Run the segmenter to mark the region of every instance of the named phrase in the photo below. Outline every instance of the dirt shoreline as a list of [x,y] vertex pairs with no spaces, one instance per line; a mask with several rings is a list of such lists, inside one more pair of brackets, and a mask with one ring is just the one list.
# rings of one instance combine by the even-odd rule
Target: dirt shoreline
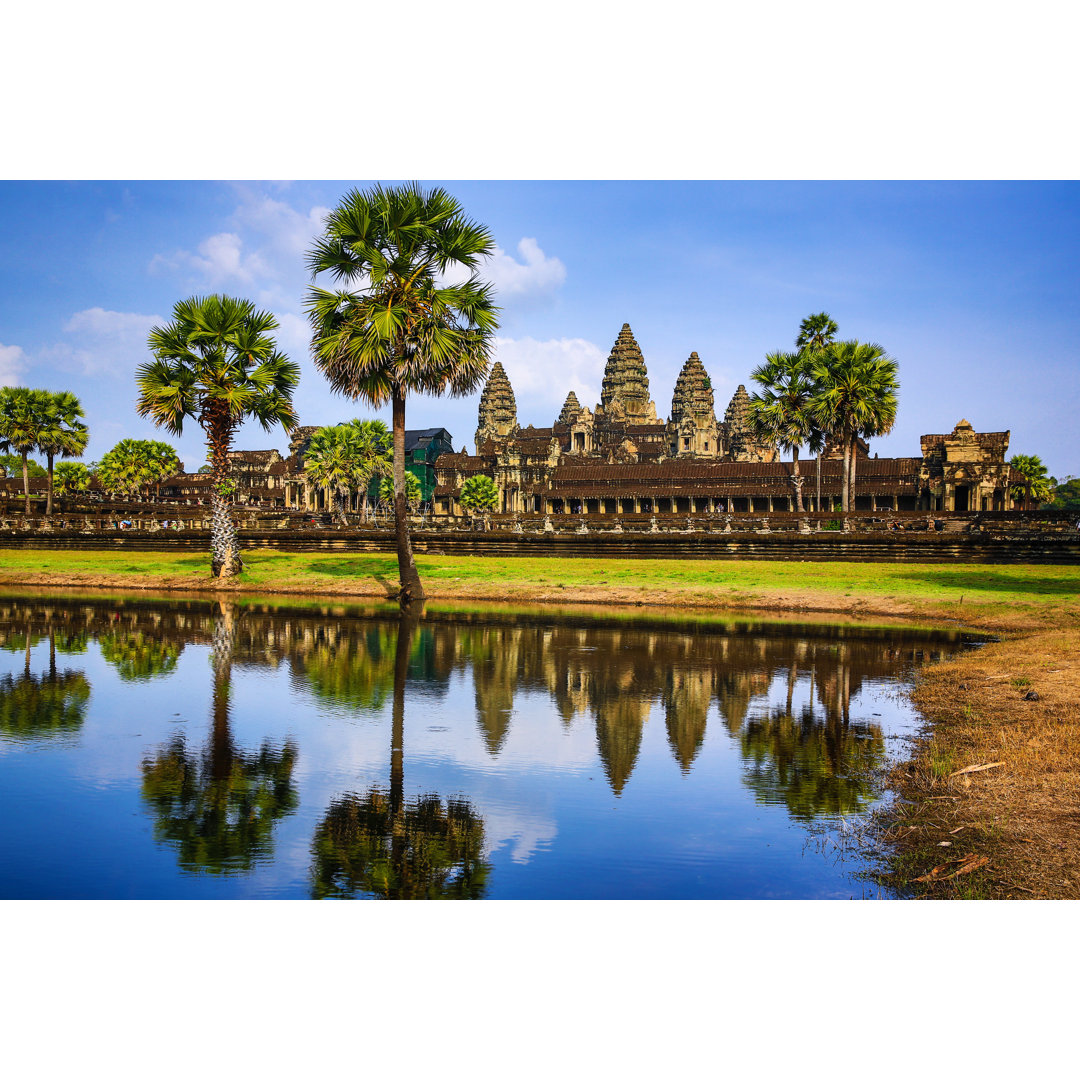
[[[921,671],[911,698],[927,723],[911,759],[893,768],[887,784],[897,797],[875,817],[872,834],[885,852],[878,880],[908,896],[929,898],[1080,899],[1080,772],[1076,749],[1080,744],[1080,612],[1068,612],[1069,626],[1053,626],[1034,614],[966,611],[960,620],[954,604],[876,599],[847,602],[812,590],[730,597],[694,587],[653,589],[645,602],[639,589],[608,586],[526,592],[500,585],[438,583],[427,586],[429,602],[549,605],[594,605],[796,616],[802,615],[914,621],[943,628],[977,630],[997,634],[1001,639]],[[283,584],[270,589],[237,582],[222,584],[187,574],[132,583],[130,574],[22,573],[0,572],[0,588],[246,596],[317,596],[325,599],[388,602],[394,583],[366,580],[334,583],[330,588]]]

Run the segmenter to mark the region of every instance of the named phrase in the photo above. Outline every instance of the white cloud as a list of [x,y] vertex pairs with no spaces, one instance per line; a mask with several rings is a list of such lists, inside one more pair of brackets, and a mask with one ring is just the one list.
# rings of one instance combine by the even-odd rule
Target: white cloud
[[494,284],[498,293],[504,296],[533,296],[550,294],[563,284],[566,276],[566,267],[559,258],[546,256],[534,238],[522,238],[516,247],[522,261],[516,261],[512,255],[497,247],[487,264],[484,275]]
[[547,426],[554,421],[570,389],[575,392],[581,404],[592,409],[598,401],[607,352],[592,342],[579,338],[565,338],[540,341],[530,338],[514,339],[497,337],[494,359],[503,364],[512,385],[518,405],[519,422]]
[[97,307],[75,313],[64,326],[64,331],[72,333],[86,333],[100,337],[110,336],[121,337],[127,341],[137,338],[144,348],[150,329],[165,322],[160,316],[112,311]]
[[257,277],[275,277],[274,271],[258,252],[244,254],[242,238],[237,234],[223,232],[209,237],[198,245],[198,255],[180,249],[170,256],[158,254],[151,260],[149,271],[188,269],[197,271],[211,287],[216,287],[230,281],[237,281],[251,286]]
[[310,246],[314,238],[322,232],[324,220],[330,211],[328,207],[314,206],[305,214],[294,209],[286,203],[241,188],[242,203],[234,213],[234,219],[238,225],[246,227],[265,237],[268,247],[285,255],[294,260],[300,259]]
[[167,321],[158,315],[111,311],[97,307],[74,313],[62,327],[72,338],[41,349],[40,356],[44,362],[54,364],[60,369],[92,376],[107,375],[127,375],[133,372],[136,365],[150,359],[147,342],[150,329]]
[[7,346],[0,344],[0,386],[14,386],[19,384],[26,359],[26,355],[21,347],[13,345]]

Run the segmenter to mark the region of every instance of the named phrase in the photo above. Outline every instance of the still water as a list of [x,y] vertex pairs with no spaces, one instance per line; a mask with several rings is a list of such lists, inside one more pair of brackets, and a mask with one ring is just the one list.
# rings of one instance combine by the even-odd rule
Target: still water
[[464,613],[429,611],[417,621],[351,607],[0,597],[0,898],[843,898],[882,895],[851,839],[881,796],[882,771],[905,751],[918,723],[902,692],[916,666],[962,648],[960,636],[846,626],[564,618],[536,612]]

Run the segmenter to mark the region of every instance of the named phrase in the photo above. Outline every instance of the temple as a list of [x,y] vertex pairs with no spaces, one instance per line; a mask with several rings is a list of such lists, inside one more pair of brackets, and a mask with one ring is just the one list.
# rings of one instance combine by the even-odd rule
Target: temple
[[[499,490],[499,513],[516,516],[753,513],[794,511],[797,506],[793,462],[780,460],[777,448],[755,436],[748,419],[750,394],[739,384],[718,421],[711,378],[697,352],[691,352],[676,379],[667,420],[658,416],[643,354],[628,323],[622,325],[606,362],[599,401],[590,411],[571,390],[551,427],[519,426],[514,390],[502,363],[495,362],[480,396],[474,454],[454,452],[449,431],[443,428],[406,431],[406,467],[421,481],[421,505],[431,521],[451,524],[469,517],[458,501],[464,481],[480,473],[491,477]],[[887,511],[973,512],[1015,509],[1011,493],[1023,480],[1006,461],[1010,432],[977,433],[965,418],[948,434],[922,435],[920,456],[889,458],[872,457],[867,442],[857,439],[853,510],[862,512]],[[274,451],[232,451],[230,458],[239,504],[326,511],[332,504],[331,494],[308,480],[303,461],[315,426],[293,427],[287,458]],[[829,444],[818,462],[812,457],[800,460],[803,508],[808,512],[832,513],[841,507],[842,464],[839,445]],[[208,497],[211,480],[205,475],[179,474],[160,485],[163,493],[190,501]],[[347,509],[357,511],[360,496],[353,492]]]
[[[607,359],[599,401],[591,412],[571,390],[551,427],[519,426],[513,389],[503,366],[496,362],[481,396],[474,453],[446,453],[437,458],[433,510],[437,519],[464,515],[457,500],[464,480],[479,473],[491,477],[500,491],[500,511],[505,514],[747,513],[795,510],[793,463],[780,461],[776,447],[755,437],[748,420],[750,397],[744,385],[739,385],[719,422],[716,417],[712,383],[698,353],[692,352],[677,377],[668,419],[659,419],[650,391],[645,359],[628,323],[623,325]],[[1006,460],[1010,432],[977,433],[962,419],[950,435],[923,435],[920,457],[878,458],[861,439],[857,446],[854,510],[965,511],[1011,509],[1009,489],[1017,480]],[[821,459],[820,496],[815,460],[801,460],[804,508],[809,511],[833,511],[841,506],[842,465],[837,447],[827,447]]]

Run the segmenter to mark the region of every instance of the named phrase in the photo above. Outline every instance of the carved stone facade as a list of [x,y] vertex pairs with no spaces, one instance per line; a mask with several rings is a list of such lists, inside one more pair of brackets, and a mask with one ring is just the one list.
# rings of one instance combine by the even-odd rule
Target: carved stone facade
[[1009,489],[1018,480],[1004,458],[1008,450],[1010,432],[977,433],[966,419],[962,419],[949,435],[928,434],[921,437],[923,484],[938,509],[950,511],[999,510],[1008,508],[1011,504]]
[[[606,363],[600,401],[592,412],[570,391],[556,421],[549,428],[518,427],[512,388],[501,365],[495,365],[481,398],[476,454],[445,454],[436,461],[435,517],[459,515],[457,499],[465,479],[478,473],[492,477],[500,491],[499,512],[520,514],[725,513],[790,511],[795,509],[791,462],[781,462],[776,448],[755,439],[748,421],[750,397],[744,385],[739,385],[719,423],[716,419],[712,383],[698,355],[692,352],[677,377],[669,420],[657,419],[643,355],[628,324],[623,324]],[[921,458],[869,458],[866,443],[859,442],[855,475],[855,510],[980,510],[1012,507],[1008,494],[1011,471],[1004,459],[1009,433],[976,434],[964,420],[948,435],[923,436]],[[806,510],[833,511],[841,505],[842,462],[828,452],[823,456],[821,498],[818,504],[814,463],[803,458],[803,497]]]

